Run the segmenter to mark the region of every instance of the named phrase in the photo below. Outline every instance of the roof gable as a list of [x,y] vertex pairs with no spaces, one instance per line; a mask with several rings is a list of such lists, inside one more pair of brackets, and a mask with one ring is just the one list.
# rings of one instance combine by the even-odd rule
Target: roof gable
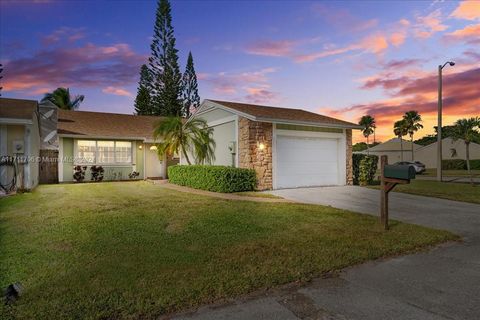
[[284,108],[241,103],[207,99],[203,101],[197,113],[194,114],[193,117],[206,111],[210,108],[215,107],[229,111],[254,121],[269,122],[277,122],[299,124],[332,127],[353,128],[357,129],[361,127],[356,124],[349,122],[300,109]]
[[58,109],[58,134],[66,136],[77,136],[105,138],[117,138],[146,140],[150,141],[153,140],[153,130],[156,123],[164,117],[154,116],[145,116],[122,114],[82,111],[69,111]]
[[0,118],[19,119],[28,120],[32,120],[33,114],[37,109],[38,105],[37,101],[33,100],[16,99],[6,98],[0,98]]
[[[383,143],[381,143],[373,147],[369,148],[370,153],[371,152],[392,151],[399,151],[403,148],[404,152],[405,151],[411,150],[412,144],[412,142],[407,140],[402,139],[402,146],[400,143],[400,139],[398,138],[393,138]],[[413,143],[414,150],[416,150],[423,147],[422,146],[414,143]]]

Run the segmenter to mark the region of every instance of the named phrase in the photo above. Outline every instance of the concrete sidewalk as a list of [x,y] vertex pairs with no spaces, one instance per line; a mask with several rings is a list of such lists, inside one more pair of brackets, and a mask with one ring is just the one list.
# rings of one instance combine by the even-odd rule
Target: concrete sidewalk
[[[234,300],[225,305],[206,306],[190,314],[178,315],[175,319],[431,319],[478,319],[480,315],[480,205],[430,198],[392,192],[390,203],[390,214],[393,219],[439,228],[447,229],[463,236],[465,241],[461,243],[450,243],[433,249],[427,252],[371,262],[344,270],[339,276],[316,280],[302,287],[288,286]],[[273,191],[272,193],[294,201],[327,205],[375,215],[378,213],[379,191],[360,187],[324,187]]]

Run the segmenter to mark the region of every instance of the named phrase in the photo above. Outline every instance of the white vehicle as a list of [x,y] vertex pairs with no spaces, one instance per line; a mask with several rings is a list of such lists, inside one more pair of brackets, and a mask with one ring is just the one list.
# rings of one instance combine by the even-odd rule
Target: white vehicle
[[395,163],[395,165],[409,165],[413,167],[414,167],[416,173],[419,174],[423,173],[426,169],[424,164],[418,161],[412,162],[406,161],[403,161]]

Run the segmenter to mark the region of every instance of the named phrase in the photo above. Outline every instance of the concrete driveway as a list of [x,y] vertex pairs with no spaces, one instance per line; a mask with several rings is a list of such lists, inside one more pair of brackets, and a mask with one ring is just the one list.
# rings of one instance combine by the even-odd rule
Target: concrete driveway
[[[394,219],[452,231],[463,236],[465,240],[463,243],[452,243],[435,248],[427,252],[367,263],[344,270],[339,277],[318,279],[303,287],[288,286],[264,293],[231,301],[229,304],[204,307],[193,313],[181,315],[178,319],[400,319],[480,319],[480,205],[452,201],[397,193],[390,193],[390,216]],[[379,191],[360,187],[326,187],[280,190],[270,192],[285,198],[300,202],[327,205],[368,214],[378,215],[379,205]]]

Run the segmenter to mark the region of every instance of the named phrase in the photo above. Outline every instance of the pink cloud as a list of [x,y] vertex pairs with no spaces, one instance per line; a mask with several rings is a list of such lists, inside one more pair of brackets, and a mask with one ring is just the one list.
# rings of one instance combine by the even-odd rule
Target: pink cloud
[[276,100],[277,96],[275,93],[269,90],[269,86],[264,86],[266,87],[254,87],[246,88],[247,93],[249,93],[245,96],[245,100],[252,103],[272,103]]
[[453,32],[445,34],[443,38],[448,42],[464,42],[472,44],[480,44],[480,24],[477,24],[473,25],[469,25],[462,29],[457,30]]
[[132,95],[130,92],[122,88],[112,87],[114,86],[109,86],[103,89],[102,88],[102,92],[109,94],[117,95],[122,96],[126,96],[131,97]]
[[343,54],[349,52],[358,50],[364,53],[368,53],[381,54],[388,48],[388,42],[385,36],[381,34],[374,34],[364,38],[358,42],[343,47],[327,49],[325,50],[308,54],[298,54],[294,56],[294,61],[300,63],[315,61],[315,60],[326,57],[331,56]]
[[297,42],[286,40],[273,41],[269,40],[265,40],[263,41],[258,41],[247,46],[246,51],[247,53],[251,54],[267,56],[274,56],[281,57],[290,56]]
[[462,1],[457,7],[451,14],[450,16],[458,19],[473,20],[480,19],[480,2],[471,0],[469,1]]
[[61,86],[73,86],[81,88],[93,87],[123,86],[137,82],[139,66],[146,61],[146,57],[133,52],[129,46],[121,43],[108,46],[98,46],[90,43],[80,47],[74,47],[62,46],[50,49],[43,49],[28,57],[9,60],[4,65],[4,73],[3,86],[5,91],[34,91],[40,88],[55,88]]
[[431,37],[435,33],[446,30],[449,27],[443,23],[440,9],[438,9],[425,16],[419,16],[417,17],[413,32],[415,37],[418,38],[423,39]]
[[271,68],[264,68],[259,70],[236,73],[228,72],[222,72],[214,74],[202,74],[203,80],[207,85],[211,86],[214,92],[221,97],[226,98],[234,98],[236,99],[245,94],[244,98],[250,101],[256,100],[258,102],[263,99],[263,103],[268,97],[272,98],[275,94],[269,90],[270,87],[268,83],[269,80],[268,75],[272,73],[276,72],[276,68],[269,67]]
[[52,45],[61,41],[67,40],[70,42],[74,42],[81,39],[85,37],[85,28],[76,28],[64,27],[60,27],[60,28],[45,36],[41,40],[43,45],[46,46]]
[[381,34],[377,34],[367,37],[361,41],[360,46],[363,50],[371,52],[377,54],[383,53],[388,47],[388,42],[385,36]]
[[[382,88],[391,98],[364,104],[359,104],[340,109],[323,108],[321,111],[333,116],[342,116],[349,115],[350,121],[357,121],[362,115],[369,114],[376,117],[378,128],[378,136],[391,137],[393,122],[401,117],[403,113],[409,110],[417,110],[425,119],[434,119],[437,111],[437,94],[438,82],[437,75],[433,72],[429,74],[421,74],[417,77],[400,76],[393,79],[386,79],[378,78],[365,83],[363,88],[367,89],[377,87]],[[444,75],[444,85],[443,98],[444,114],[454,119],[480,114],[480,96],[478,92],[478,84],[480,80],[480,69],[477,65],[468,69]],[[424,123],[426,132],[432,130],[434,123],[430,122]]]
[[404,32],[395,32],[390,35],[390,40],[391,44],[397,47],[401,45],[405,42],[406,37],[406,33]]

